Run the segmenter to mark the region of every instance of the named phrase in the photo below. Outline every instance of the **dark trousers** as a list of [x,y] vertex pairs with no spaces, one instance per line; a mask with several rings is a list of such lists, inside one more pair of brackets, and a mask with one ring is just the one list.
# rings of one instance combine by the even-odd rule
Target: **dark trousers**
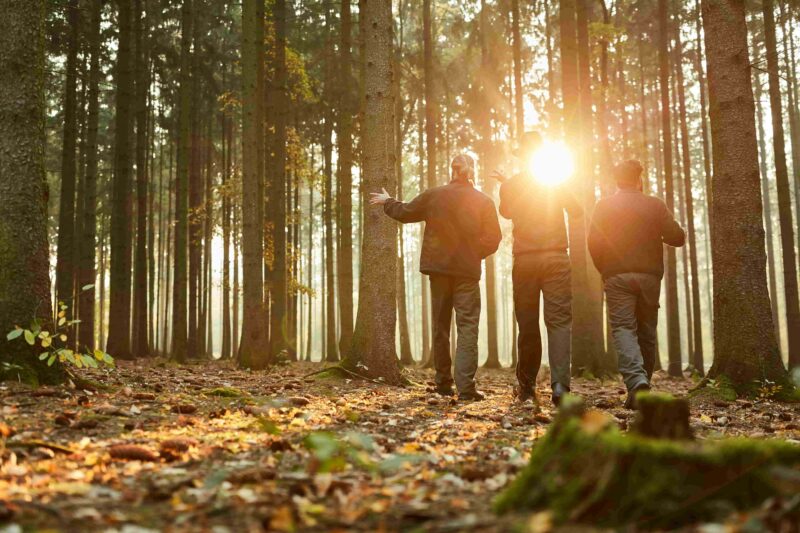
[[475,280],[444,275],[430,275],[433,330],[433,353],[437,387],[444,388],[452,386],[453,380],[451,373],[450,332],[453,310],[456,316],[457,336],[455,364],[455,383],[459,393],[469,393],[475,390],[474,378],[478,364],[478,338],[481,304],[479,281]]
[[649,384],[655,365],[657,345],[657,327],[661,280],[655,275],[639,273],[627,273],[609,277],[604,282],[609,319],[612,330],[612,334],[619,361],[619,368],[627,388],[631,390],[640,385]]
[[549,360],[551,371],[551,384],[559,383],[568,388],[570,384],[572,307],[571,270],[569,255],[564,251],[527,253],[515,257],[512,275],[515,313],[519,330],[516,375],[521,389],[531,391],[535,388],[536,378],[541,365],[542,349],[539,319],[540,295],[544,302],[544,319],[548,334]]

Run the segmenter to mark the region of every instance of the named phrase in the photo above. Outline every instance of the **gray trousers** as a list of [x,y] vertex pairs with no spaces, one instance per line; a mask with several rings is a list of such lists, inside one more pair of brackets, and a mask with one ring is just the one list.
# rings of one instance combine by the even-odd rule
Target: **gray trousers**
[[626,386],[629,391],[640,385],[649,385],[655,363],[657,344],[656,334],[661,286],[661,279],[655,275],[639,273],[626,273],[607,278],[604,283],[608,312],[614,343],[618,354],[619,368]]
[[536,378],[541,364],[542,348],[539,324],[540,296],[544,302],[544,319],[548,336],[548,355],[551,372],[551,384],[559,383],[569,389],[570,384],[572,309],[571,268],[569,255],[563,251],[544,251],[515,256],[512,275],[515,313],[519,328],[518,349],[518,359],[516,374],[521,389],[529,391],[535,390]]
[[433,354],[436,373],[436,385],[441,388],[452,387],[450,341],[450,331],[453,312],[455,310],[457,334],[454,375],[456,387],[459,393],[468,393],[476,391],[474,379],[478,365],[478,340],[481,306],[481,299],[479,281],[470,279],[435,274],[429,276],[431,289],[433,333]]

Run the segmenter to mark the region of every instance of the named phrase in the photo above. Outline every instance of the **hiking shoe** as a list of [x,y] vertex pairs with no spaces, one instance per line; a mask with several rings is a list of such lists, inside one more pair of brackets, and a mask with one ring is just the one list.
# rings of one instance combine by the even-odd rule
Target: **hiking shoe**
[[555,383],[552,387],[552,396],[551,398],[554,406],[558,407],[560,404],[562,399],[569,391],[569,389],[560,383]]
[[530,400],[536,403],[536,396],[534,391],[530,389],[517,388],[515,391],[516,400],[520,403],[524,403]]
[[624,408],[631,410],[635,410],[639,408],[638,407],[636,399],[636,395],[640,392],[644,391],[648,391],[651,389],[649,384],[644,383],[635,387],[629,391],[624,406]]
[[454,391],[451,385],[447,387],[435,387],[432,392],[433,392],[441,396],[447,397],[451,397],[454,396]]
[[481,393],[477,391],[470,391],[472,392],[459,393],[458,399],[461,401],[481,401],[485,399],[485,396]]

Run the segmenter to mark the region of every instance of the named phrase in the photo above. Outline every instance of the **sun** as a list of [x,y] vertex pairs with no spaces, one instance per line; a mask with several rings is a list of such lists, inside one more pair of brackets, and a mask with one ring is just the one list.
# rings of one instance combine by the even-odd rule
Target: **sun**
[[574,158],[569,148],[565,143],[558,141],[545,140],[542,144],[531,156],[528,164],[530,173],[536,180],[545,185],[550,186],[557,186],[567,181],[573,174],[575,170]]

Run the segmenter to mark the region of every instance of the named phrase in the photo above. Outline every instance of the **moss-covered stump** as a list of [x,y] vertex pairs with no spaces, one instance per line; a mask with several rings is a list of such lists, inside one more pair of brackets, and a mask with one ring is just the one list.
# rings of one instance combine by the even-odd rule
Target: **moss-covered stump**
[[751,508],[781,492],[781,472],[796,476],[800,468],[800,448],[783,442],[736,439],[706,443],[657,439],[635,434],[623,434],[610,417],[597,411],[589,411],[575,416],[559,416],[550,430],[534,449],[529,464],[494,503],[498,513],[550,510],[556,523],[575,522],[611,527],[629,525],[645,528],[679,526],[687,523],[724,518],[734,511]]
[[639,393],[637,397],[638,412],[632,430],[643,436],[654,438],[680,440],[694,438],[689,423],[690,412],[688,400],[675,398],[668,394],[652,393]]

